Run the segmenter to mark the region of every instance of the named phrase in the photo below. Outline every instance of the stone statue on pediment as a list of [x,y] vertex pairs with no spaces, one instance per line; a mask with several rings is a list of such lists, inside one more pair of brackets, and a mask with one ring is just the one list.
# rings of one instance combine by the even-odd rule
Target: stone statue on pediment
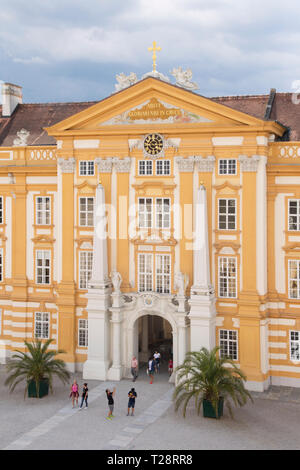
[[177,85],[186,89],[190,90],[194,90],[198,89],[198,87],[196,83],[191,81],[192,79],[192,71],[190,68],[184,71],[181,66],[176,69],[175,67],[170,73],[175,77],[176,82],[176,86]]
[[131,72],[127,77],[124,73],[117,74],[116,76],[117,84],[115,84],[115,88],[116,92],[120,91],[138,82],[137,76],[135,73]]
[[27,141],[30,134],[30,132],[23,128],[21,130],[17,132],[17,138],[14,139],[13,144],[15,146],[27,146]]

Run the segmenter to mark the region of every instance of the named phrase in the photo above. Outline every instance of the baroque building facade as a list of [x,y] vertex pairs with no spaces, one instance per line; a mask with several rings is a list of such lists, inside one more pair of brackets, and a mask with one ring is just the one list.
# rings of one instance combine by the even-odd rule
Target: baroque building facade
[[70,370],[82,370],[85,379],[118,380],[129,375],[132,355],[144,361],[154,348],[168,344],[168,354],[173,354],[174,366],[182,362],[187,351],[220,345],[220,355],[229,355],[246,372],[248,389],[265,390],[271,383],[300,386],[300,150],[298,131],[300,112],[291,95],[271,91],[269,95],[207,98],[151,75],[98,102],[38,104],[22,104],[22,88],[11,84],[3,84],[3,103],[0,111],[0,360],[5,363],[15,349],[24,350],[24,340],[53,338],[52,349],[62,348]]

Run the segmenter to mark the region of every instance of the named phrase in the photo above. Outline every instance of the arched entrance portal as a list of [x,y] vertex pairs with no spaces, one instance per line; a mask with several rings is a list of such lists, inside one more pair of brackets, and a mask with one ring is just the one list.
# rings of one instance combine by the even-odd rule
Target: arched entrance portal
[[134,327],[134,353],[138,359],[140,368],[146,368],[150,356],[151,358],[156,350],[160,352],[161,356],[161,362],[160,373],[164,374],[168,374],[168,360],[172,357],[174,362],[173,351],[173,331],[171,323],[167,319],[155,314],[144,314],[136,319]]

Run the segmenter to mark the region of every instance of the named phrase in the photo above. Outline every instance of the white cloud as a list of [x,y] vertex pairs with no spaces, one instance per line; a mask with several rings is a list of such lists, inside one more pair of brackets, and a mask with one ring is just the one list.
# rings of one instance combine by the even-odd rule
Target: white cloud
[[[158,0],[90,0],[84,3],[80,0],[49,0],[24,2],[20,0],[11,0],[0,8],[0,50],[15,64],[26,67],[44,65],[50,66],[52,70],[66,69],[68,65],[82,62],[101,65],[101,71],[114,64],[116,72],[140,70],[143,74],[151,69],[151,54],[146,50],[155,39],[162,49],[157,58],[158,69],[164,72],[177,65],[192,66],[195,81],[219,93],[219,86],[237,88],[242,84],[250,89],[264,82],[266,90],[271,86],[283,87],[300,77],[300,69],[298,48],[300,3],[295,0],[285,0],[284,4],[268,0]],[[87,71],[86,80],[90,78]]]

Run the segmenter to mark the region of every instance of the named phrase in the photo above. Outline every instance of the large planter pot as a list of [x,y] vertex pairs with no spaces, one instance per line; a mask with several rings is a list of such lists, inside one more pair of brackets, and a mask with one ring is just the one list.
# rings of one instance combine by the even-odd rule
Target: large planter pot
[[222,416],[223,416],[223,411],[224,399],[222,396],[219,400],[218,407],[218,416],[217,418],[216,413],[211,401],[203,399],[203,416],[206,417],[218,419]]
[[[48,379],[42,379],[39,384],[39,394],[38,398],[42,398],[43,396],[48,395],[49,389],[49,384]],[[37,395],[36,384],[34,380],[30,380],[28,386],[28,397],[32,397],[37,398]]]

